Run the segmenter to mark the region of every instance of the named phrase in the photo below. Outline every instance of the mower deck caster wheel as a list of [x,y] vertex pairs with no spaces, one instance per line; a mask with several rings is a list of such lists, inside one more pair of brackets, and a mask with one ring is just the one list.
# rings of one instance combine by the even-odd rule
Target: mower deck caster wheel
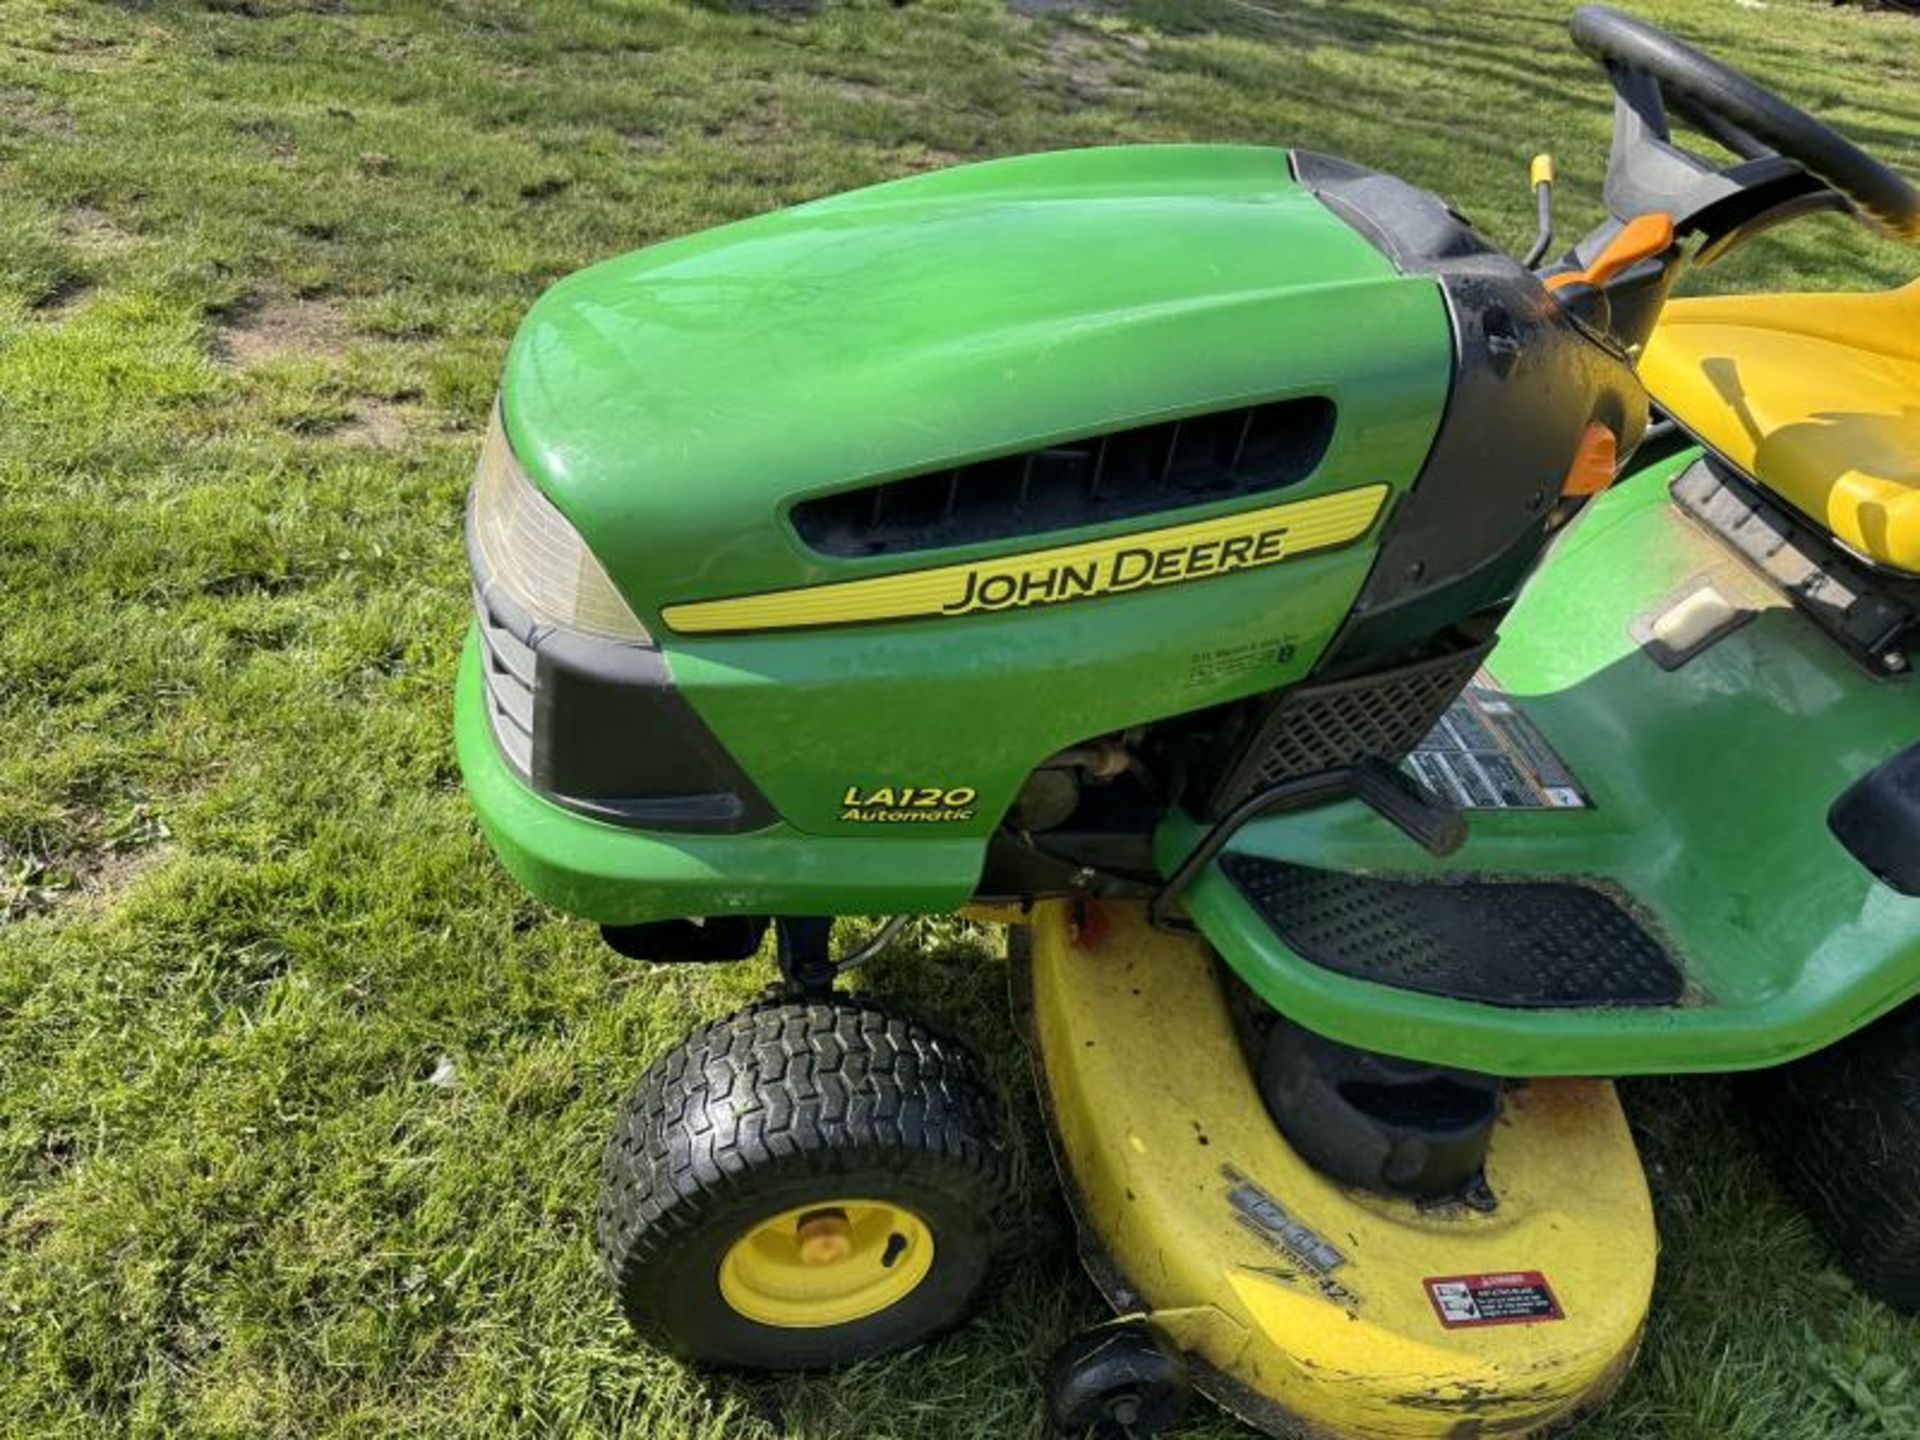
[[625,1106],[605,1154],[597,1229],[598,1249],[623,1310],[638,1332],[693,1360],[746,1369],[801,1370],[833,1367],[912,1346],[960,1322],[978,1300],[1008,1228],[1009,1168],[993,1097],[969,1051],[919,1021],[863,998],[833,995],[763,1002],[697,1030],[649,1067]]
[[1053,1356],[1047,1386],[1049,1409],[1058,1431],[1077,1440],[1149,1440],[1177,1424],[1186,1411],[1190,1390],[1185,1362],[1153,1326],[1142,1321],[1118,1321],[1081,1332],[1067,1340]]

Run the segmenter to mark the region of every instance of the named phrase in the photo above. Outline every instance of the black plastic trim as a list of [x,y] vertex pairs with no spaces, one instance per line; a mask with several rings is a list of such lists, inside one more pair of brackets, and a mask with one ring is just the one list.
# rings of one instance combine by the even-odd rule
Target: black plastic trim
[[1827,818],[1830,831],[1851,854],[1878,879],[1905,896],[1920,896],[1920,742],[1915,742],[1854,782],[1833,804]]
[[778,815],[675,687],[665,655],[655,646],[569,631],[538,620],[489,574],[475,539],[469,511],[467,546],[480,624],[490,726],[502,754],[521,779],[544,797],[577,813],[636,828],[674,832],[741,832],[767,827]]
[[813,497],[794,506],[788,516],[799,539],[816,552],[843,558],[899,555],[1046,534],[1270,493],[1304,481],[1316,470],[1331,444],[1337,421],[1333,401],[1310,394],[1056,441],[1048,446]]
[[1454,336],[1452,385],[1437,432],[1415,484],[1389,517],[1373,567],[1345,625],[1318,666],[1320,677],[1355,673],[1406,654],[1431,636],[1478,615],[1502,614],[1539,558],[1555,525],[1560,485],[1586,426],[1596,421],[1614,430],[1624,460],[1647,427],[1648,401],[1623,352],[1577,324],[1529,271],[1493,248],[1439,198],[1401,180],[1331,157],[1295,151],[1295,176],[1405,274],[1430,274],[1440,287]]

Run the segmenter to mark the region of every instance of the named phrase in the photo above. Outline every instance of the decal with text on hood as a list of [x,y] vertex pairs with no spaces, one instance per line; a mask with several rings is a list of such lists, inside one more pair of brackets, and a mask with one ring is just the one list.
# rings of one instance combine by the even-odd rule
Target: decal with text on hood
[[1391,491],[1386,484],[1373,484],[1187,524],[947,566],[737,597],[666,605],[661,616],[670,629],[683,634],[755,633],[920,618],[950,618],[1054,605],[1140,591],[1264,567],[1353,542],[1368,533]]

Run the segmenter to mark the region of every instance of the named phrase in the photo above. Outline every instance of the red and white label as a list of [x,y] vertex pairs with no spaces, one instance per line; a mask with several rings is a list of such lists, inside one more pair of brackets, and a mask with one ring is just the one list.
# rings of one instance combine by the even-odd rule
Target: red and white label
[[1427,1278],[1422,1282],[1441,1324],[1449,1329],[1512,1324],[1529,1324],[1563,1320],[1565,1315],[1544,1275],[1535,1271]]

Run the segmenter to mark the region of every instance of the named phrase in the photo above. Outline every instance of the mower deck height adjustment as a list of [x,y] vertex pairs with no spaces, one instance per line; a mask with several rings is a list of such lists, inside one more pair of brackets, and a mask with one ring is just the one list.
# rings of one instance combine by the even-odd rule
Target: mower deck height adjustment
[[774,921],[776,936],[776,957],[785,987],[797,995],[815,997],[831,993],[839,968],[831,957],[832,918],[815,916],[778,916]]
[[837,977],[879,954],[912,920],[910,914],[890,917],[857,948],[835,960],[831,954],[832,917],[777,917],[774,922],[777,940],[776,955],[786,989],[795,994],[812,997],[829,994]]

